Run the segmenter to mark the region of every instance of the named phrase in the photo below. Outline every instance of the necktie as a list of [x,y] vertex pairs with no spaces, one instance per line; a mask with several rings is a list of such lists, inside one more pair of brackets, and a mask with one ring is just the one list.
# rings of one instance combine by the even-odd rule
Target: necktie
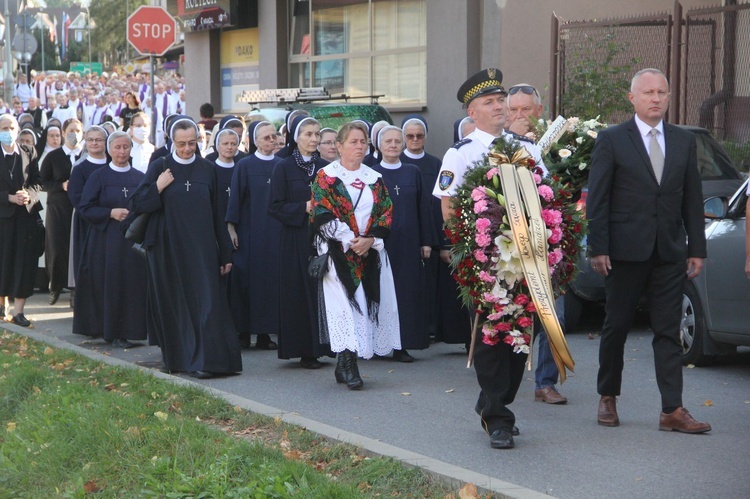
[[650,158],[653,170],[658,183],[661,182],[664,166],[664,156],[657,139],[658,134],[661,132],[654,128],[649,132],[651,136],[650,145]]

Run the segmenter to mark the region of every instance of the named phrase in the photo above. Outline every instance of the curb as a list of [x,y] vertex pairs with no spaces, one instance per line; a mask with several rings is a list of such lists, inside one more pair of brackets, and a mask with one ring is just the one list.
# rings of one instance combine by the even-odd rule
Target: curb
[[97,361],[114,366],[141,370],[161,379],[178,385],[201,387],[211,394],[224,399],[227,403],[258,414],[280,419],[286,423],[302,427],[331,440],[356,446],[365,454],[372,457],[389,457],[400,461],[406,466],[420,468],[437,480],[455,487],[460,487],[466,483],[475,484],[479,493],[490,493],[504,499],[540,499],[553,497],[548,495],[441,461],[404,449],[303,417],[294,412],[288,412],[224,391],[199,383],[135,364],[72,344],[55,337],[9,323],[3,323],[0,328],[50,345],[57,348],[68,350]]

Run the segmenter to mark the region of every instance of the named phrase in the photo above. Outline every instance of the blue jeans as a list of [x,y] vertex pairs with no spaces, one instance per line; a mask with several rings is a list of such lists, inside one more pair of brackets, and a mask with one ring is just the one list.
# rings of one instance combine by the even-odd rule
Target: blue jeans
[[[559,372],[554,360],[548,340],[546,332],[542,326],[534,338],[539,337],[538,346],[538,354],[537,363],[535,371],[535,381],[536,389],[540,389],[546,387],[553,387],[558,383]],[[555,304],[556,313],[564,331],[564,297],[561,296],[556,299]]]

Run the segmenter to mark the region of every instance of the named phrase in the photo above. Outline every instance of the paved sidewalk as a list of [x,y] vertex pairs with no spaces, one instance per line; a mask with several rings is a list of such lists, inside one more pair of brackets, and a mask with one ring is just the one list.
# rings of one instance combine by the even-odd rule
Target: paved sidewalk
[[[651,333],[642,326],[631,333],[626,348],[623,393],[618,404],[622,425],[618,428],[604,428],[596,424],[596,380],[599,340],[584,333],[567,337],[577,370],[559,390],[570,399],[568,405],[554,406],[533,401],[533,373],[527,373],[513,407],[521,433],[513,450],[492,450],[473,409],[478,389],[473,369],[466,369],[466,350],[460,345],[433,344],[428,350],[410,352],[418,359],[411,365],[384,359],[360,362],[366,389],[353,393],[334,381],[332,359],[324,369],[311,371],[300,368],[298,362],[278,360],[275,351],[244,350],[242,375],[198,382],[240,407],[275,416],[335,439],[353,443],[370,452],[391,456],[455,480],[474,483],[503,497],[532,498],[547,495],[564,498],[750,497],[747,469],[750,462],[750,352],[712,367],[685,369],[684,404],[697,419],[712,423],[713,431],[706,435],[688,435],[658,431],[659,396],[654,373]],[[66,293],[54,307],[47,306],[46,295],[39,294],[30,299],[26,315],[34,321],[36,330],[7,327],[108,362],[155,367],[161,358],[158,348],[144,346],[120,351],[101,341],[71,334],[71,314]],[[182,383],[195,383],[191,378],[165,375],[153,369],[154,375]]]

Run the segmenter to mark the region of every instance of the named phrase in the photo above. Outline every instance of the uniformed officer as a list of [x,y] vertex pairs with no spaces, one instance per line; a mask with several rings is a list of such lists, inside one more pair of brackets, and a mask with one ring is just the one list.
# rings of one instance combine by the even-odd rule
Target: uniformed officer
[[[455,144],[446,152],[433,194],[441,199],[443,218],[448,219],[452,214],[451,199],[463,181],[464,174],[476,162],[482,160],[484,155],[488,153],[495,139],[502,136],[507,140],[512,137],[504,132],[503,128],[507,117],[506,92],[502,85],[502,72],[495,68],[488,68],[470,77],[458,90],[457,98],[467,109],[467,113],[475,122],[476,130]],[[513,435],[518,435],[518,430],[515,426],[515,416],[509,407],[515,397],[522,379],[527,354],[514,353],[511,345],[501,342],[494,346],[485,345],[480,339],[475,344],[474,366],[481,392],[474,410],[481,416],[482,427],[489,433],[492,448],[506,449],[514,447]],[[521,142],[534,158],[538,165],[542,166],[540,148],[529,141]]]

